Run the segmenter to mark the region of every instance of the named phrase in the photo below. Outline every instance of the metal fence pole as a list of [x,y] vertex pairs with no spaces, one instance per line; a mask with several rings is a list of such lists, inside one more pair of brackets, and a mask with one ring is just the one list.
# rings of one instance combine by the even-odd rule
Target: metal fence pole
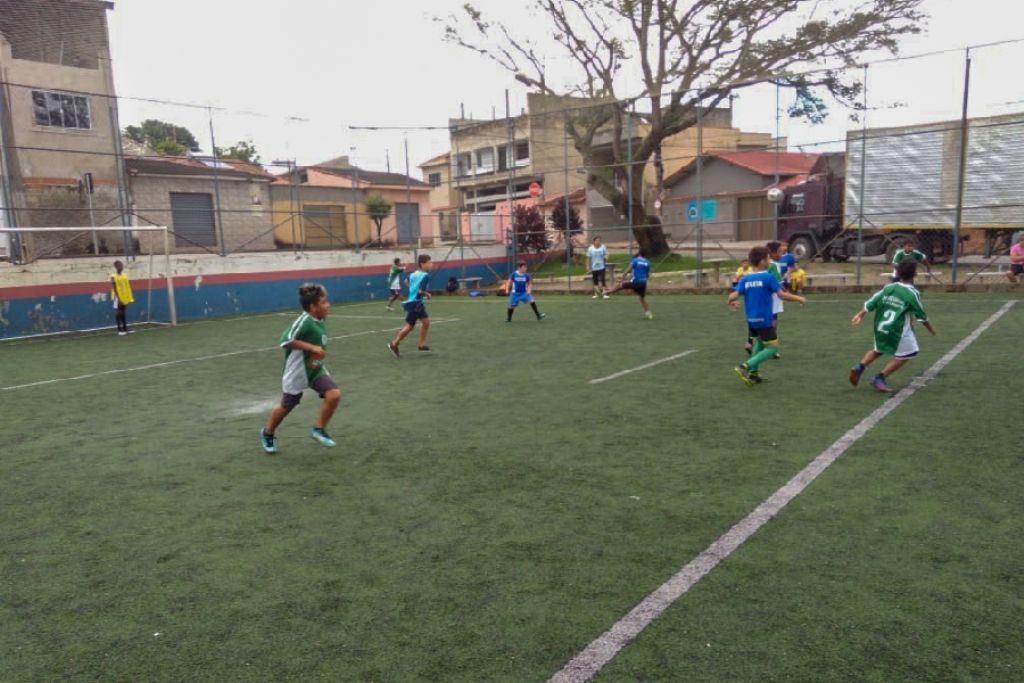
[[970,48],[966,48],[965,53],[965,66],[961,121],[960,126],[960,153],[958,179],[956,211],[952,242],[951,283],[955,286],[957,282],[960,237],[963,215],[963,208],[965,191],[969,128],[968,115],[971,68],[971,59]]
[[697,240],[695,284],[696,289],[703,288],[703,215],[704,211],[703,204],[703,177],[702,172],[703,158],[703,110],[702,97],[698,96],[697,111],[697,147],[696,168],[697,190]]
[[571,268],[571,225],[569,187],[570,180],[568,162],[568,136],[569,116],[567,110],[563,116],[564,123],[563,136],[564,209],[566,257],[567,286],[570,293],[572,289]]
[[221,256],[226,256],[226,250],[223,221],[223,217],[220,197],[219,174],[219,157],[216,144],[213,119],[212,108],[208,108],[208,116],[211,146],[211,152],[213,160],[213,172],[214,194],[216,221],[218,230]]
[[857,257],[856,276],[856,283],[859,287],[862,283],[863,239],[864,213],[866,198],[866,190],[865,186],[866,175],[867,139],[868,85],[868,65],[863,66],[862,123],[861,148],[861,163],[859,176],[860,198],[858,209]]
[[632,130],[633,115],[635,108],[635,101],[631,101],[627,114],[627,217],[629,233],[629,247],[628,245],[629,256],[632,256],[633,252],[634,223],[633,218],[634,214],[633,209],[633,187]]

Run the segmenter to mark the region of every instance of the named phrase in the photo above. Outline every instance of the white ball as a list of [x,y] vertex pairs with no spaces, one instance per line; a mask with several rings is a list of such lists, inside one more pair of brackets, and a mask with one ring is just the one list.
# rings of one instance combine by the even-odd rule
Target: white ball
[[784,196],[783,191],[778,188],[773,188],[767,191],[767,200],[772,203],[778,204],[783,200]]

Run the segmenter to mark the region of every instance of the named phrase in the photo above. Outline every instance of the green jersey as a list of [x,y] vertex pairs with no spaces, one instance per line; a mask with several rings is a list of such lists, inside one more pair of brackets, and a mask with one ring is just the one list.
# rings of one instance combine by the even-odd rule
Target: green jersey
[[[321,360],[314,360],[308,351],[285,348],[285,358],[282,387],[284,393],[293,394],[301,393],[320,377],[329,373]],[[296,340],[326,348],[328,340],[325,322],[315,318],[307,313],[303,313],[285,330],[281,337],[280,344],[283,348],[289,343]]]
[[781,283],[783,281],[783,277],[778,262],[774,261],[770,261],[767,271],[774,276],[777,281]]
[[388,288],[394,290],[400,288],[401,275],[405,272],[403,267],[392,265],[388,277]]
[[922,305],[920,293],[913,286],[900,282],[888,285],[873,295],[864,305],[865,310],[875,313],[874,324],[875,350],[890,355],[897,355],[901,342],[907,334],[912,334],[912,322],[913,318],[923,322],[928,319]]
[[902,249],[900,249],[895,252],[892,262],[894,266],[906,259],[911,258],[919,263],[923,262],[926,258],[925,254],[917,249],[913,249],[909,254]]

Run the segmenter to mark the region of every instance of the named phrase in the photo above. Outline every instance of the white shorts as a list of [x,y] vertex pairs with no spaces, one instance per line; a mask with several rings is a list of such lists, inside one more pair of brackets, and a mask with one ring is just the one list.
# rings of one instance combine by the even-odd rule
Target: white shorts
[[[894,357],[898,359],[908,358],[912,358],[918,355],[919,351],[919,346],[911,325],[907,324],[899,343]],[[876,348],[875,348],[876,353],[883,353]]]
[[772,311],[773,315],[777,315],[784,312],[784,305],[782,299],[776,294],[772,294]]

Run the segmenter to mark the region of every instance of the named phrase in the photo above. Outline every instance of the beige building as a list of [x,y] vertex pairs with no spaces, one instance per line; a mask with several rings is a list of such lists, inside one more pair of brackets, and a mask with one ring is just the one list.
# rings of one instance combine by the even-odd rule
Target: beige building
[[[123,198],[120,192],[116,114],[106,16],[114,3],[95,0],[4,0],[0,16],[0,144],[3,185],[0,202],[5,223],[21,226],[82,226],[118,222]],[[94,243],[88,234],[61,246],[73,233],[23,236],[16,247],[24,258],[52,251],[63,255],[88,252],[107,245]],[[0,249],[9,246],[0,241]]]
[[[133,220],[136,225],[165,225],[173,230],[169,246],[174,253],[228,253],[239,250],[253,251],[274,249],[270,185],[275,178],[259,166],[232,160],[174,157],[130,157],[125,161],[129,180],[129,196]],[[158,233],[138,232],[142,253],[163,252],[162,235]]]

